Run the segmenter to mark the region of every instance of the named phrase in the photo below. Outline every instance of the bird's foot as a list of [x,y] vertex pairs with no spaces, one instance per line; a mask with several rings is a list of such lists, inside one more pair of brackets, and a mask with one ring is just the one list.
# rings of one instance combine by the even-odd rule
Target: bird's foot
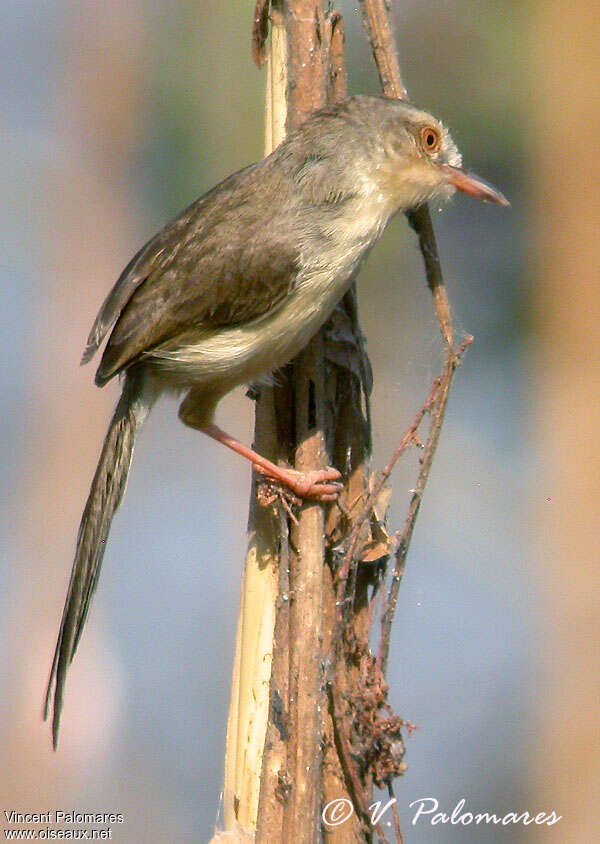
[[253,467],[256,472],[263,475],[272,483],[278,484],[286,488],[284,492],[290,491],[295,499],[292,503],[300,503],[304,500],[312,500],[322,502],[331,502],[337,500],[338,495],[344,489],[343,484],[339,482],[341,475],[337,469],[331,468],[303,473],[285,467],[276,467],[277,473],[273,472],[271,468],[264,467],[254,462]]
[[290,500],[288,489],[297,500],[300,505],[304,499],[326,502],[335,501],[343,488],[343,484],[339,482],[341,475],[338,470],[331,468],[302,473],[292,469],[279,466],[238,441],[213,423],[209,423],[200,427],[204,432],[251,462],[255,471],[262,475],[273,485],[277,484],[285,488],[284,492]]

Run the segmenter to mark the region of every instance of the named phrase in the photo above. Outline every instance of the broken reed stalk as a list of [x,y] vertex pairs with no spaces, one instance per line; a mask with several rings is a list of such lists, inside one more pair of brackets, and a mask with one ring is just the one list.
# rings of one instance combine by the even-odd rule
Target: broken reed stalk
[[[284,522],[291,535],[286,561],[280,560],[280,581],[270,693],[271,715],[267,728],[256,841],[312,842],[321,836],[320,807],[336,797],[350,801],[349,787],[336,742],[335,725],[350,716],[347,712],[334,719],[325,695],[324,663],[331,644],[331,630],[336,607],[332,571],[325,558],[323,507],[307,504],[299,514],[298,524]],[[298,446],[296,467],[309,456],[311,469],[326,463],[326,447],[330,445],[333,463],[345,468],[348,479],[348,494],[361,501],[367,484],[365,467],[371,433],[362,412],[369,367],[365,358],[357,319],[355,291],[351,289],[337,309],[332,320],[296,362],[292,394],[296,407],[295,425],[280,426],[285,430],[295,427]],[[344,40],[343,23],[339,14],[325,15],[321,2],[273,4],[271,11],[272,26],[285,25],[288,56],[288,126],[296,125],[325,101],[345,98]],[[325,833],[328,841],[347,842],[370,839],[370,829],[361,830],[361,820],[354,816],[341,828]],[[330,508],[326,530],[330,536],[343,518],[341,508]],[[264,53],[264,29],[255,25],[255,55],[260,59]],[[343,414],[331,414],[330,407],[351,409]],[[351,685],[353,670],[347,670],[344,679]],[[258,3],[256,19],[261,20],[262,9]],[[345,343],[343,352],[339,351],[340,335]]]
[[[276,613],[277,595],[285,593],[280,581],[287,573],[287,540],[285,519],[275,520],[269,510],[260,505],[257,495],[257,480],[253,477],[248,525],[248,546],[243,576],[226,743],[223,800],[224,829],[229,834],[252,833],[255,828],[260,794],[266,731],[269,718],[269,684],[271,680],[274,628],[279,625],[279,639],[283,641],[282,616]],[[267,72],[265,118],[265,155],[269,154],[284,138],[286,118],[287,57],[285,28],[281,19],[275,19],[272,26],[271,47]],[[288,459],[286,448],[279,435],[275,393],[273,389],[265,387],[257,400],[254,443],[256,449],[275,461]]]
[[[343,500],[331,508],[326,523],[322,505],[308,503],[291,520],[282,505],[274,513],[259,505],[254,482],[249,524],[249,547],[244,578],[227,741],[224,799],[225,829],[234,840],[311,844],[322,836],[333,844],[372,840],[373,830],[380,842],[388,842],[379,823],[374,825],[368,811],[373,785],[387,786],[391,797],[393,778],[404,771],[401,729],[412,727],[391,713],[385,680],[392,623],[408,548],[441,430],[453,373],[470,339],[454,352],[452,322],[429,211],[424,205],[407,216],[418,237],[446,351],[444,367],[423,406],[375,483],[368,483],[370,370],[357,320],[355,287],[349,291],[332,319],[294,363],[274,388],[261,388],[257,408],[255,442],[259,450],[274,459],[292,460],[304,472],[333,463],[346,470],[347,484]],[[285,128],[296,126],[327,101],[345,97],[344,39],[342,15],[323,9],[323,0],[256,0],[251,53],[259,66],[265,61],[268,30],[271,22],[266,115],[266,153],[282,139]],[[381,635],[377,659],[371,654],[369,639],[378,588],[382,588],[374,566],[361,561],[360,547],[373,519],[377,501],[397,460],[411,444],[419,445],[418,429],[427,414],[431,420],[419,473],[402,531],[396,535],[395,563],[388,595],[382,591]],[[364,19],[385,95],[406,98],[385,0],[361,0]],[[338,797],[352,801],[354,815],[342,827],[321,826],[321,806]],[[328,332],[341,326],[351,340],[345,357],[334,351]],[[398,817],[394,811],[395,840],[402,841]]]
[[[313,844],[316,832],[320,827],[322,713],[325,707],[321,646],[323,633],[325,548],[324,541],[325,507],[317,502],[306,502],[299,509],[296,524],[291,524],[289,631],[289,666],[287,711],[289,727],[287,773],[293,783],[283,810],[282,840],[288,844]],[[292,130],[305,121],[312,113],[326,104],[327,88],[327,45],[321,40],[325,32],[325,20],[321,3],[314,0],[287,0],[285,7],[288,50],[287,129]],[[330,464],[327,441],[323,357],[323,332],[319,331],[293,363],[295,468],[304,473],[324,468]]]
[[[330,574],[325,573],[324,507],[309,502],[289,521],[283,508],[275,511],[258,506],[254,483],[249,524],[249,545],[244,576],[227,740],[224,797],[225,831],[232,836],[251,836],[257,841],[313,842],[319,834],[322,792],[347,797],[341,764],[331,749],[334,740],[322,747],[324,729],[332,734],[324,685],[323,620],[332,616],[335,597]],[[343,30],[339,16],[325,17],[321,1],[260,2],[256,6],[253,33],[253,56],[260,65],[266,58],[265,41],[271,20],[266,119],[267,152],[283,138],[283,128],[296,126],[330,97],[339,96],[343,80]],[[292,462],[304,472],[330,464],[326,449],[330,440],[340,463],[340,449],[346,454],[348,441],[361,456],[367,448],[355,446],[355,438],[366,437],[363,422],[345,436],[345,446],[333,434],[324,391],[344,390],[344,377],[333,378],[325,363],[329,341],[320,334],[272,388],[261,388],[257,408],[255,444],[273,458]],[[350,293],[339,308],[338,320],[345,318],[356,349],[361,345],[355,318],[355,304]],[[353,483],[361,477],[353,459],[346,459]],[[351,821],[337,841],[357,839],[345,837],[355,828]],[[327,772],[322,783],[321,753],[328,757]],[[329,44],[332,43],[333,67],[329,68]],[[270,668],[270,686],[264,675]]]

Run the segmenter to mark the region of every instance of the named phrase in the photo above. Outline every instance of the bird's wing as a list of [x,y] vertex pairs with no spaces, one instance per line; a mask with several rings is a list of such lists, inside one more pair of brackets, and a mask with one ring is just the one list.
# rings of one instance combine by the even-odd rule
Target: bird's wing
[[[110,327],[114,325],[96,376],[96,382],[102,385],[145,353],[168,340],[190,330],[206,331],[251,320],[276,307],[292,289],[298,272],[299,254],[286,222],[290,215],[282,213],[281,193],[288,187],[277,176],[264,179],[265,161],[231,176],[183,212],[145,246],[130,263],[107,298],[91,332],[84,358],[88,361]],[[260,186],[265,201],[260,214],[256,213],[255,195]],[[273,196],[264,193],[265,180],[269,183]]]
[[101,344],[107,332],[117,319],[122,309],[135,290],[148,276],[152,268],[159,261],[163,246],[160,240],[164,230],[141,248],[124,269],[103,303],[88,336],[86,345],[81,360],[82,365],[88,363],[92,358]]

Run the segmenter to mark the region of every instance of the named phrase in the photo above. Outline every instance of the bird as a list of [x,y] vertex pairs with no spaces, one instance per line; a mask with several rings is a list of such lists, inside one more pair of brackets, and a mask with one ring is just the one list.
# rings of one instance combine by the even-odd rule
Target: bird
[[352,283],[369,252],[394,215],[433,200],[447,199],[457,191],[505,206],[508,200],[490,184],[462,169],[461,155],[442,122],[405,100],[359,95],[320,109],[289,134],[269,156],[229,176],[180,213],[139,250],[125,268],[102,305],[88,337],[81,364],[88,363],[109,335],[94,379],[99,388],[118,376],[123,387],[106,435],[79,528],[73,565],[44,703],[44,720],[52,713],[52,747],[57,746],[67,672],[77,648],[97,584],[112,519],[122,499],[132,459],[134,441],[158,396],[165,392],[185,393],[178,412],[182,422],[211,436],[250,461],[257,472],[290,489],[299,498],[325,502],[334,500],[342,487],[340,472],[333,467],[305,474],[272,463],[214,424],[217,402],[236,386],[260,381],[296,356],[326,321]]

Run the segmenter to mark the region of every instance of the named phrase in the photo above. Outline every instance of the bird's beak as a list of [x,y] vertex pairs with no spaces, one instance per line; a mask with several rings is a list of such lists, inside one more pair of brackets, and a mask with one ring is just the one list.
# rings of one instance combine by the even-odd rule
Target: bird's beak
[[503,194],[482,179],[472,174],[467,173],[459,168],[444,164],[440,168],[444,174],[447,182],[458,190],[466,194],[485,201],[494,202],[503,206],[510,206],[509,202]]

